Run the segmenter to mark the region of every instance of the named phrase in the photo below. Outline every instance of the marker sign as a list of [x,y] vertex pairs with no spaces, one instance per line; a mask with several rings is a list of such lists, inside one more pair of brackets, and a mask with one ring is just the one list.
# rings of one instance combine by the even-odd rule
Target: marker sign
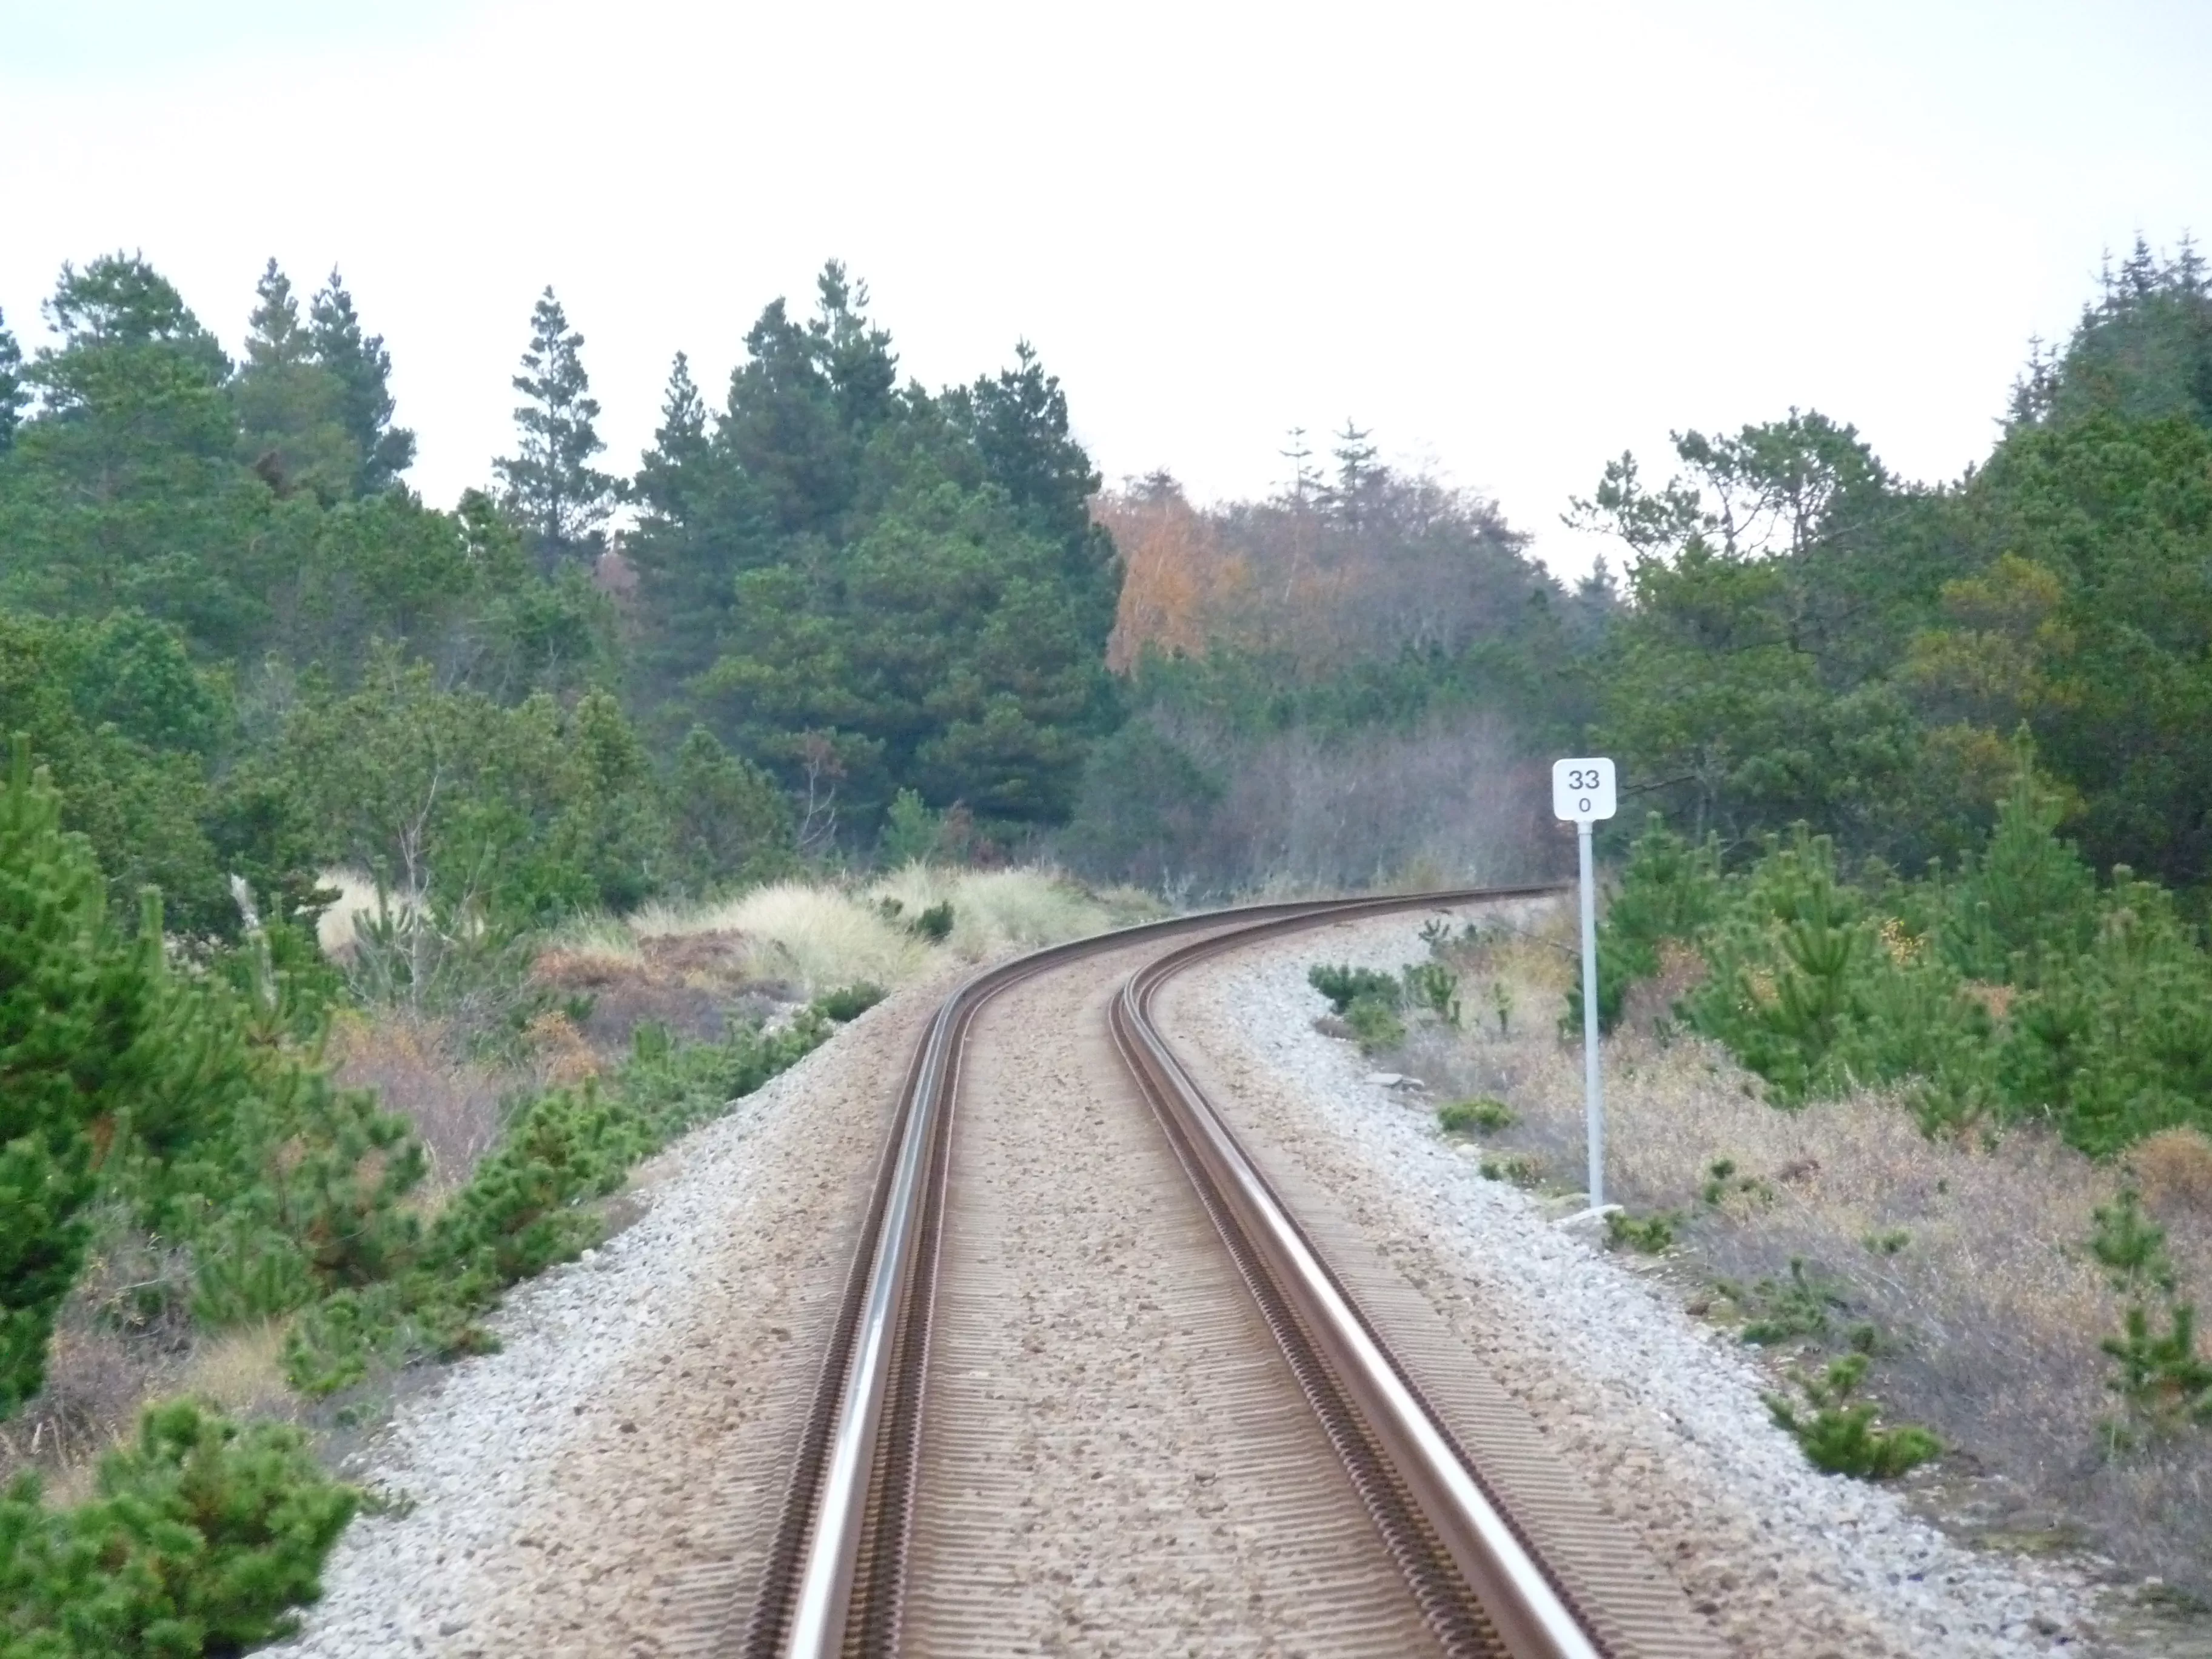
[[1614,763],[1607,757],[1565,758],[1555,762],[1553,774],[1554,812],[1559,819],[1585,823],[1613,817],[1617,807]]

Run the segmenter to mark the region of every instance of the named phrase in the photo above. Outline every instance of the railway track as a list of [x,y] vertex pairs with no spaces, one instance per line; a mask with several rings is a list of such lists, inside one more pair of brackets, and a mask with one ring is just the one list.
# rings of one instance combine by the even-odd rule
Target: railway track
[[[973,1257],[956,1214],[954,1127],[977,1020],[1019,987],[1111,951],[1138,958],[1103,1011],[1111,1042],[1242,1290],[1278,1353],[1246,1391],[1286,1375],[1307,1413],[1304,1464],[1334,1463],[1303,1479],[1326,1486],[1340,1515],[1357,1499],[1364,1539],[1329,1547],[1335,1556],[1373,1559],[1367,1577],[1389,1577],[1401,1623],[1375,1651],[1409,1651],[1411,1626],[1435,1653],[1532,1659],[1667,1659],[1711,1651],[1626,1552],[1546,1547],[1603,1524],[1571,1480],[1512,1438],[1534,1433],[1508,1409],[1475,1429],[1438,1411],[1152,1022],[1152,998],[1175,975],[1220,952],[1334,921],[1549,893],[1547,887],[1470,890],[1415,896],[1273,905],[1159,923],[1041,951],[980,974],[943,1003],[913,1056],[755,1601],[737,1650],[751,1659],[894,1655],[907,1646],[916,1585],[916,1514],[988,1425],[959,1436],[946,1420],[988,1409],[954,1378],[933,1376],[933,1351],[959,1346],[945,1310],[959,1301],[947,1256]],[[1261,1398],[1247,1411],[1279,1420],[1284,1405]],[[1624,1562],[1622,1595],[1608,1595],[1608,1568]],[[1512,1479],[1494,1478],[1501,1447]]]

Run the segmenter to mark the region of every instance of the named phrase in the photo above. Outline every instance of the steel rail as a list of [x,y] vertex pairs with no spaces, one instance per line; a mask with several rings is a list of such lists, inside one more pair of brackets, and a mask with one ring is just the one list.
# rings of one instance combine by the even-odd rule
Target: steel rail
[[[1231,928],[1231,939],[1363,915],[1559,892],[1558,884],[1362,899],[1293,902],[1237,908],[1140,925],[1035,951],[975,975],[940,1004],[909,1067],[787,1492],[760,1589],[739,1650],[749,1659],[826,1659],[855,1646],[872,1652],[892,1650],[896,1620],[867,1620],[872,1638],[860,1642],[851,1618],[855,1573],[871,1517],[872,1476],[883,1461],[885,1405],[895,1391],[894,1362],[902,1355],[914,1364],[927,1341],[902,1340],[910,1309],[930,1299],[915,1296],[919,1249],[937,1195],[927,1177],[945,1134],[962,1045],[973,1020],[993,999],[1036,975],[1085,957],[1183,933]],[[901,1586],[872,1583],[870,1597],[898,1600]],[[902,1537],[887,1552],[896,1571]],[[902,1534],[904,1516],[892,1516],[887,1525]]]
[[[1513,1659],[1602,1659],[1607,1650],[1475,1472],[1471,1461],[1425,1400],[1152,1022],[1152,1000],[1173,976],[1224,951],[1290,929],[1273,922],[1181,948],[1140,969],[1126,981],[1109,1015],[1113,1033],[1272,1324],[1289,1314],[1278,1334],[1305,1390],[1354,1471],[1355,1482],[1448,1650],[1480,1650],[1467,1631],[1474,1613],[1486,1620]],[[1417,1504],[1428,1528],[1409,1524],[1398,1494],[1361,1470],[1361,1455],[1376,1455]],[[1450,1583],[1425,1548],[1441,1543],[1476,1607],[1455,1606]],[[1349,1408],[1367,1444],[1363,1447],[1353,1427],[1335,1427]]]

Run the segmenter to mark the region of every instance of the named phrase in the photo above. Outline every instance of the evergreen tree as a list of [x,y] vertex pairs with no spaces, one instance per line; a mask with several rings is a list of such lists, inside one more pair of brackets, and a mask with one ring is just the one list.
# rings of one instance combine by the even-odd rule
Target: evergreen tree
[[413,462],[416,441],[413,431],[392,426],[395,405],[388,384],[392,362],[381,336],[365,337],[351,299],[335,266],[325,286],[314,298],[309,313],[313,360],[337,379],[343,389],[340,420],[360,454],[354,493],[370,495],[391,489]]
[[528,400],[514,412],[520,439],[518,455],[495,461],[495,470],[506,486],[507,504],[535,543],[539,556],[549,562],[594,551],[598,529],[611,511],[615,481],[590,466],[590,459],[605,447],[593,426],[601,407],[589,394],[589,380],[580,355],[585,338],[570,328],[563,309],[549,285],[533,308],[531,342],[522,358],[523,371],[511,383]]
[[87,1234],[80,1212],[94,1192],[93,1141],[95,1125],[112,1135],[143,1078],[153,989],[149,953],[116,939],[107,924],[101,875],[84,842],[61,829],[60,804],[43,770],[32,772],[28,738],[15,738],[9,782],[0,793],[0,1418],[39,1392],[55,1314],[81,1265]]
[[668,526],[682,526],[695,514],[691,496],[702,475],[709,447],[707,407],[690,374],[687,354],[678,351],[672,363],[653,448],[647,453],[629,492],[647,519]]
[[58,339],[40,351],[26,378],[41,395],[39,413],[21,427],[0,476],[0,594],[25,609],[84,614],[132,605],[184,624],[199,643],[225,652],[242,649],[268,615],[270,597],[300,561],[299,520],[272,520],[273,497],[239,460],[239,429],[227,357],[172,286],[139,257],[117,253],[78,269],[67,265],[45,312]]
[[4,454],[12,444],[28,394],[21,379],[22,360],[19,343],[5,325],[4,313],[0,313],[0,454]]
[[279,495],[306,488],[327,503],[354,491],[362,471],[362,452],[346,425],[348,388],[336,374],[315,361],[314,337],[302,324],[289,280],[271,258],[256,289],[259,302],[250,316],[245,360],[233,386],[242,431],[242,455]]
[[1363,520],[1374,491],[1387,479],[1387,471],[1376,462],[1377,449],[1370,441],[1371,434],[1348,418],[1343,429],[1336,435],[1336,446],[1332,453],[1339,465],[1335,483],[1323,487],[1321,493],[1323,505],[1340,520],[1356,527]]

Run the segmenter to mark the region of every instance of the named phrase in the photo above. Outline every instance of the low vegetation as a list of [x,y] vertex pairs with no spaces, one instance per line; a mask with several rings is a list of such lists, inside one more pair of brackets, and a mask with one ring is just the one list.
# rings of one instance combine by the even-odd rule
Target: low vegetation
[[[2002,1474],[1976,1500],[1993,1532],[2096,1546],[2136,1569],[2202,1594],[2203,1551],[2212,1541],[2212,1434],[2202,1425],[2212,1391],[2193,1297],[2212,1272],[2212,1142],[2191,1121],[2158,1128],[2110,1152],[2082,1127],[2108,1120],[2015,1109],[1999,1094],[1972,1115],[1930,1110],[1924,1078],[1788,1062],[1778,1046],[1794,1028],[1801,1054],[1880,1052],[1885,1039],[1858,1026],[1898,1003],[1846,994],[1818,1050],[1775,1009],[1814,1010],[1819,1000],[1779,972],[1771,1003],[1739,994],[1708,1030],[1697,1011],[1725,964],[1770,963],[1809,978],[1823,958],[1801,912],[1776,916],[1772,894],[1814,889],[1811,842],[1778,843],[1780,867],[1731,873],[1662,832],[1640,843],[1614,896],[1606,937],[1626,954],[1644,943],[1644,971],[1620,976],[1607,1042],[1608,1195],[1628,1207],[1607,1219],[1610,1245],[1661,1255],[1658,1277],[1772,1365],[1772,1413],[1817,1468],[1884,1480],[1934,1466],[1948,1486]],[[1580,1049],[1547,1011],[1566,1009],[1580,980],[1571,908],[1544,900],[1493,909],[1482,924],[1426,931],[1427,957],[1466,986],[1497,987],[1528,1021],[1452,1020],[1401,999],[1407,1035],[1383,1060],[1443,1094],[1439,1133],[1476,1142],[1480,1174],[1556,1194],[1579,1185],[1584,1151]],[[1886,914],[1863,890],[1830,902],[1828,927],[1855,902],[1850,975],[1884,975],[1900,966],[1881,939]],[[2018,789],[2000,841],[2008,860],[2066,870],[2033,797]],[[1971,1041],[1996,1049],[2059,972],[2055,963],[1999,1013],[1969,988]],[[1971,901],[1958,874],[1928,878],[1959,914],[1989,916],[1995,884],[1978,858]],[[1407,977],[1338,965],[1316,974],[1316,986],[1348,996]],[[1731,907],[1766,895],[1767,945]],[[1927,974],[1945,936],[1932,927],[1909,971]],[[2085,882],[2083,903],[2111,907],[2128,898]],[[2088,1066],[2162,1064],[2155,1055],[2083,1059]],[[2185,928],[2172,945],[2145,939],[2146,953],[2190,947]],[[1687,914],[1692,921],[1661,928],[1638,917]]]

